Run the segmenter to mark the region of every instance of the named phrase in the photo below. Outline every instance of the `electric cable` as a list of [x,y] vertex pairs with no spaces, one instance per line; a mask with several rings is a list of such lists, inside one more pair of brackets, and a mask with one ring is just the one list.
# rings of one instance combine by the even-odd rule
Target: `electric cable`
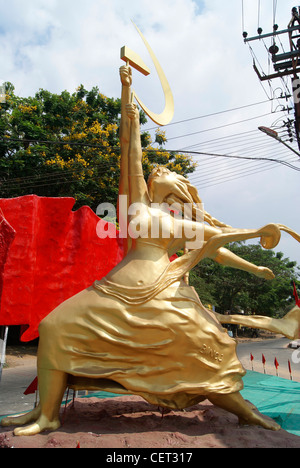
[[[268,99],[264,101],[262,101],[255,103],[237,107],[229,109],[208,114],[182,120],[170,123],[163,127],[167,127],[179,124],[201,119],[215,116],[224,114],[225,113],[233,112],[235,111],[244,109],[267,103],[275,99],[267,97],[269,98]],[[156,127],[146,128],[145,131],[149,131],[152,130],[157,129],[157,125]]]
[[[213,167],[207,168],[203,170],[201,163],[199,166],[199,170],[189,175],[189,179],[194,182],[195,181],[207,181],[214,180],[219,171],[223,173],[221,175],[222,177],[242,172],[241,169],[245,172],[252,172],[253,169],[272,166],[275,167],[275,165],[268,162],[258,161],[260,162],[255,163],[248,161],[238,162],[233,162],[223,161],[222,163],[217,164]],[[293,159],[289,159],[287,162],[295,162]]]
[[[242,120],[239,121],[226,124],[212,128],[190,133],[183,135],[168,138],[168,141],[174,140],[176,139],[183,138],[206,132],[217,130],[235,125],[259,119],[260,118],[265,117],[270,115],[270,113],[266,113],[268,114],[263,114],[258,116]],[[283,111],[277,111],[273,113],[281,112]]]
[[228,174],[227,174],[225,178],[223,173],[214,177],[209,179],[207,178],[203,180],[200,178],[192,179],[191,177],[191,181],[196,187],[206,188],[223,183],[256,174],[262,173],[269,170],[273,169],[278,168],[278,165],[262,163],[259,167],[252,167],[250,170],[248,169],[241,171],[234,171]]

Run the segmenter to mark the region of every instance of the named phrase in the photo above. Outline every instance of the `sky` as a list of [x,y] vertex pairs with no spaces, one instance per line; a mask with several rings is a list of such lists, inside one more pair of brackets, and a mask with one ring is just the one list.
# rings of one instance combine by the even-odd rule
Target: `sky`
[[[0,0],[0,45],[1,63],[0,80],[14,83],[16,95],[33,96],[41,87],[57,94],[67,89],[72,94],[81,83],[88,89],[96,86],[108,97],[120,97],[121,88],[118,69],[123,63],[120,59],[120,48],[125,45],[137,52],[152,71],[148,78],[134,71],[133,76],[133,88],[146,105],[154,112],[160,113],[164,106],[164,98],[159,81],[147,50],[132,24],[133,20],[143,33],[157,57],[167,77],[174,97],[175,111],[171,124],[166,126],[167,149],[193,151],[193,160],[197,162],[197,171],[189,177],[192,183],[197,187],[205,209],[215,217],[232,226],[242,228],[258,228],[271,222],[284,224],[300,233],[299,202],[299,157],[288,148],[258,130],[259,126],[273,127],[282,132],[284,122],[293,118],[293,111],[283,111],[284,107],[291,107],[292,99],[283,99],[290,87],[290,79],[261,83],[252,67],[253,55],[266,74],[272,69],[267,51],[271,43],[269,39],[245,44],[242,35],[243,30],[248,31],[248,37],[256,36],[258,26],[262,27],[264,33],[272,32],[274,21],[284,30],[291,19],[291,10],[296,2],[288,0],[160,0],[30,0],[11,0],[7,2]],[[284,233],[278,249],[300,265],[300,244]],[[207,153],[220,155],[259,158],[271,158],[285,163],[208,156]],[[149,120],[144,128],[153,133],[156,125]],[[289,146],[298,151],[297,145],[288,141]],[[286,48],[283,37],[279,47]]]

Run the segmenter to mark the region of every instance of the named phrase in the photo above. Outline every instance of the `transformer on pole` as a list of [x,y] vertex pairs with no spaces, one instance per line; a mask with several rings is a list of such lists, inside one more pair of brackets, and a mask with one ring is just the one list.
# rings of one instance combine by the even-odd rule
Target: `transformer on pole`
[[[252,37],[248,37],[248,33],[243,31],[244,42],[247,44],[257,41],[263,41],[267,38],[273,39],[271,45],[268,49],[268,53],[271,58],[273,69],[272,73],[266,74],[260,71],[254,59],[253,62],[253,67],[261,82],[269,81],[287,76],[291,76],[291,82],[294,105],[294,124],[297,141],[300,150],[300,61],[300,7],[294,7],[292,10],[292,17],[286,29],[280,30],[277,24],[274,24],[272,33],[263,34],[262,28],[257,28],[258,35]],[[288,51],[283,50],[283,53],[279,53],[280,51],[281,38],[285,37],[288,44]]]

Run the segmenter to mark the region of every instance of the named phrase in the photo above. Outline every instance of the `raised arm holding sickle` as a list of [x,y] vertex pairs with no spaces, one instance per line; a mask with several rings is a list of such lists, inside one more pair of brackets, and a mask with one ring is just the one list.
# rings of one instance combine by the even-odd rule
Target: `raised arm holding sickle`
[[[128,157],[130,137],[131,123],[126,111],[126,107],[131,101],[131,96],[132,74],[130,66],[124,66],[120,68],[120,76],[122,85],[121,98],[121,112],[120,135],[121,154],[119,188],[119,196],[123,195],[127,197],[127,212],[129,208],[129,191],[128,168]],[[121,212],[119,202],[118,205],[118,215],[120,224],[124,227],[124,219],[122,219],[123,213]],[[127,251],[131,246],[126,244],[130,241],[126,235],[125,242],[125,251]]]

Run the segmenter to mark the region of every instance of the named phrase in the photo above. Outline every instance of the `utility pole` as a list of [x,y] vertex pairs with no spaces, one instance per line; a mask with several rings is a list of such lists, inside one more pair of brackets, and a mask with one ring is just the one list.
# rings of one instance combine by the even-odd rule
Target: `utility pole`
[[[278,25],[274,23],[273,32],[263,34],[262,28],[259,27],[257,31],[259,35],[252,37],[248,37],[248,32],[243,32],[244,42],[248,43],[256,41],[261,41],[267,38],[273,38],[273,42],[268,51],[271,57],[273,63],[274,73],[265,74],[260,72],[255,62],[253,63],[253,67],[261,82],[268,81],[287,76],[291,76],[294,105],[294,124],[299,150],[300,148],[300,80],[299,76],[300,72],[300,7],[294,7],[292,10],[292,17],[286,29],[279,30]],[[281,37],[287,37],[289,46],[289,50],[283,53],[279,53],[279,48],[276,41],[281,41]]]

